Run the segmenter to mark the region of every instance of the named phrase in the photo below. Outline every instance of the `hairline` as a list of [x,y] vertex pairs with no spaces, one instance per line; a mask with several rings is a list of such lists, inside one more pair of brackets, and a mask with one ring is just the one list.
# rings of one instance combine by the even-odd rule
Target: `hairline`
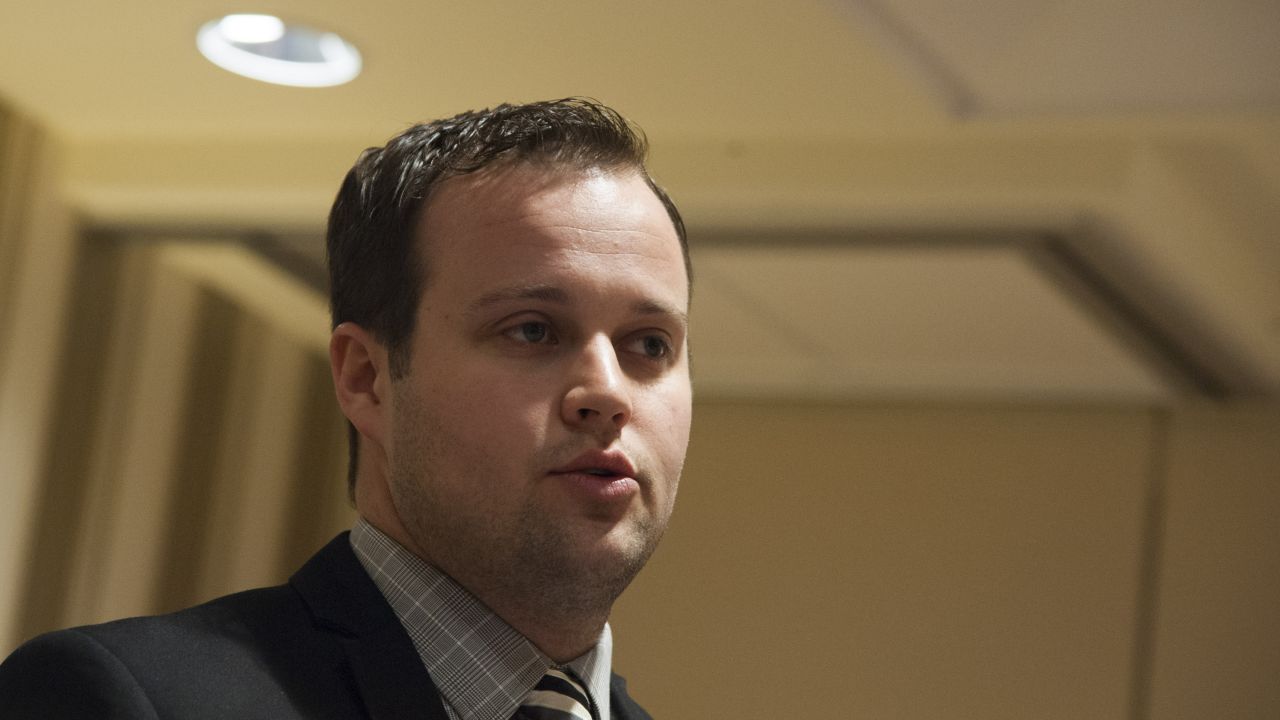
[[[445,184],[454,181],[486,176],[499,176],[526,168],[539,171],[546,177],[566,177],[600,171],[617,176],[632,174],[644,181],[649,190],[667,211],[666,204],[643,160],[624,158],[610,163],[580,159],[558,157],[553,150],[501,157],[478,168],[441,174],[429,184],[423,196],[417,203],[409,225],[411,234],[409,254],[418,273],[417,282],[418,301],[413,311],[408,329],[397,348],[388,347],[392,379],[397,380],[406,376],[412,359],[412,344],[418,328],[419,315],[432,270],[426,252],[429,240],[425,228],[429,207]],[[686,242],[673,219],[667,216],[683,259],[687,293],[692,291],[692,278]]]

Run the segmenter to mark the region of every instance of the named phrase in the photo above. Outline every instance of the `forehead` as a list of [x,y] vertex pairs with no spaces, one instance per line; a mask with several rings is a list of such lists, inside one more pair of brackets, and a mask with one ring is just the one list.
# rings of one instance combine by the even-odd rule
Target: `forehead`
[[428,285],[449,281],[454,274],[474,275],[476,270],[487,270],[486,277],[526,267],[533,272],[576,267],[582,272],[616,273],[631,266],[650,275],[650,281],[670,281],[669,265],[674,264],[687,303],[687,277],[681,245],[667,210],[639,171],[631,169],[566,169],[519,163],[444,180],[428,198],[417,232],[418,249],[427,266]]

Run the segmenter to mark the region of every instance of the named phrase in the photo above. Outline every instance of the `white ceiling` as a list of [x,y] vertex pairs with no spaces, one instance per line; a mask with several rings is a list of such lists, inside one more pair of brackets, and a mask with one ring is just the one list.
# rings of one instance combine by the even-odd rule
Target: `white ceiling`
[[[559,1],[550,3],[267,0],[253,8],[210,1],[12,3],[0,24],[0,97],[42,121],[61,146],[68,199],[89,225],[202,232],[212,228],[299,233],[314,240],[339,179],[358,151],[414,121],[505,101],[576,95],[598,96],[643,124],[654,144],[654,169],[684,208],[697,248],[696,347],[700,391],[737,396],[992,398],[1150,402],[1213,386],[1235,395],[1280,395],[1280,65],[1280,5],[1269,0],[1057,3],[1002,0],[791,0],[785,3]],[[318,90],[272,87],[229,75],[195,53],[194,32],[208,18],[252,8],[340,31],[362,48],[367,72],[349,86]],[[1071,249],[1071,267],[1049,272],[1025,246],[991,237],[1055,238]]]
[[[573,0],[539,3],[493,1],[456,3],[391,1],[356,3],[334,0],[269,0],[256,7],[341,33],[362,48],[367,72],[351,85],[321,91],[272,87],[243,80],[211,65],[193,50],[199,25],[226,12],[246,10],[246,4],[201,0],[160,3],[143,0],[91,3],[54,0],[40,3],[9,3],[0,30],[0,89],[77,139],[117,136],[208,137],[281,136],[383,138],[414,121],[504,101],[583,95],[598,97],[641,119],[650,133],[741,136],[778,133],[776,129],[799,119],[802,132],[843,133],[853,124],[870,128],[900,121],[904,111],[926,124],[945,120],[939,108],[866,42],[849,42],[857,34],[832,7],[812,1],[744,6],[735,3],[664,0],[642,4]],[[832,87],[833,76],[846,87]]]
[[1089,313],[1087,304],[1068,294],[1028,257],[1033,248],[1012,244],[886,243],[795,247],[710,248],[694,254],[698,277],[697,298],[693,308],[695,381],[699,391],[719,395],[765,395],[810,398],[836,396],[895,398],[907,395],[954,400],[994,396],[1012,400],[1156,402],[1166,400],[1176,389],[1127,344],[1131,338]]
[[877,37],[923,79],[950,99],[952,108],[965,114],[1038,117],[1161,112],[1275,111],[1280,104],[1280,3],[1263,0],[1120,2],[1113,0],[1079,0],[1068,3],[1029,2],[1017,0],[973,0],[964,4],[939,0],[843,0],[861,22],[877,29]]

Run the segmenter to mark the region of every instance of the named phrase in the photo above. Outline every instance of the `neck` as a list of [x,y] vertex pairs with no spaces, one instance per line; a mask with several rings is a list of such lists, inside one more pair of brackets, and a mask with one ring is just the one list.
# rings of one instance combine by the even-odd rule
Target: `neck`
[[359,512],[365,520],[407,550],[447,575],[556,663],[566,663],[583,655],[596,645],[607,622],[614,596],[591,600],[580,590],[571,594],[565,591],[573,586],[554,583],[536,583],[532,587],[522,588],[513,583],[500,585],[487,584],[468,576],[464,569],[444,567],[421,548],[399,522],[396,513],[380,512],[381,506],[367,503]]
[[600,640],[608,615],[607,611],[593,614],[571,613],[554,613],[516,605],[505,606],[500,599],[495,601],[479,595],[479,599],[495,613],[557,664],[567,663],[589,652]]

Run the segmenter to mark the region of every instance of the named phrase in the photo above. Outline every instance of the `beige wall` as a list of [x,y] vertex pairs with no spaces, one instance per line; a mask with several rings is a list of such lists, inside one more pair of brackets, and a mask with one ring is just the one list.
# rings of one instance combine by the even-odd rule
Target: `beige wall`
[[242,248],[211,242],[146,242],[91,236],[78,240],[71,274],[76,290],[64,326],[67,348],[22,361],[48,363],[57,374],[45,393],[50,419],[42,453],[32,462],[34,481],[21,515],[29,521],[21,556],[7,577],[15,596],[6,627],[6,649],[34,633],[56,627],[174,609],[244,587],[282,582],[309,552],[351,521],[345,494],[345,430],[331,393],[324,344],[327,328],[323,300]]
[[38,126],[0,101],[0,499],[0,624],[0,647],[8,647],[14,617],[22,603],[22,585],[18,580],[30,554],[30,538],[39,519],[32,513],[38,495],[42,458],[56,437],[50,430],[53,408],[49,400],[57,381],[56,369],[64,330],[64,316],[73,259],[74,235],[70,214],[59,191],[61,151]]
[[1170,432],[1160,575],[1154,618],[1154,652],[1151,705],[1153,718],[1267,718],[1280,716],[1280,562],[1280,411],[1276,407],[1235,409],[1210,407],[1180,413]]
[[1280,411],[1275,408],[1185,408],[1171,413],[1135,409],[971,406],[797,406],[703,402],[697,409],[694,439],[674,525],[658,554],[615,613],[619,668],[659,717],[1134,718],[1274,717],[1280,710],[1274,678],[1280,675],[1280,536],[1278,532]]

